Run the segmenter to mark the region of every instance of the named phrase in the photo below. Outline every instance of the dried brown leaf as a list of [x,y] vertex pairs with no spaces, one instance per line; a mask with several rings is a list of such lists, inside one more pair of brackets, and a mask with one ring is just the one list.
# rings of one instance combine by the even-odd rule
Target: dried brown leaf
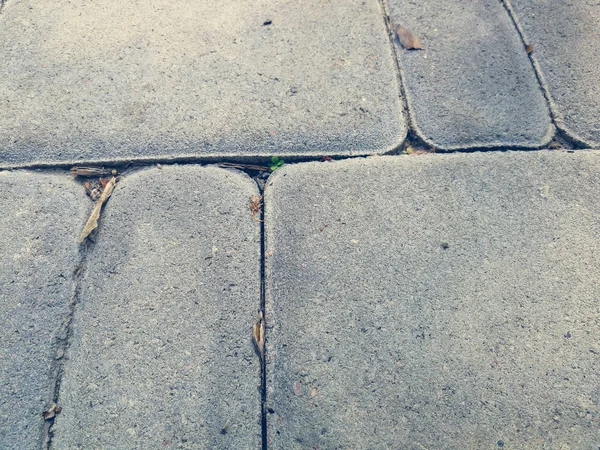
[[527,44],[526,47],[526,51],[528,55],[532,53],[533,51],[533,45],[529,44]]
[[263,317],[262,318],[262,314],[260,320],[254,324],[253,329],[253,337],[254,343],[258,351],[261,358],[265,357],[264,356],[265,336],[265,325]]
[[418,37],[409,30],[400,25],[396,25],[394,30],[397,37],[402,47],[408,50],[414,49],[416,50],[420,49],[423,50],[424,48]]
[[106,202],[112,193],[117,181],[116,177],[113,177],[106,185],[100,197],[97,201],[83,230],[79,238],[79,242],[83,242],[89,235],[93,230],[97,228],[100,215],[103,204]]
[[252,217],[256,222],[261,222],[263,221],[256,217],[260,217],[260,213],[262,204],[262,196],[258,195],[253,195],[250,199],[250,203],[249,207],[251,211]]

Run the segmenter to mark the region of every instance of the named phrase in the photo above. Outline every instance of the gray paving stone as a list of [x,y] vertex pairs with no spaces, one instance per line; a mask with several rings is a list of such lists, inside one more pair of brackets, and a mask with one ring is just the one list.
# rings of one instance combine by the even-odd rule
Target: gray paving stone
[[257,193],[256,184],[244,174],[211,167],[187,166],[168,166],[161,169],[150,169],[127,176],[118,184],[105,210],[94,250],[88,257],[80,303],[75,310],[73,337],[60,390],[60,403],[63,409],[55,424],[53,449],[88,448],[217,448],[256,449],[260,447],[260,364],[251,340],[252,326],[257,319],[260,306],[260,228],[249,210],[250,197]]
[[549,116],[548,107],[524,47],[508,14],[498,0],[487,0],[476,2],[469,0],[453,0],[442,2],[416,2],[409,0],[387,0],[391,19],[394,24],[401,24],[416,34],[425,46],[425,51],[404,50],[396,46],[413,126],[421,138],[439,149],[516,146],[526,148],[544,146],[553,137],[554,129]]
[[59,363],[61,345],[75,292],[74,271],[80,261],[77,238],[91,205],[85,196],[83,189],[66,175],[44,175],[32,172],[0,172],[0,449],[40,449],[45,439],[43,412],[53,400],[55,372]]
[[395,62],[378,1],[343,0],[327,3],[317,0],[303,2],[234,0],[216,2],[159,1],[151,2],[138,1],[103,4],[81,0],[51,4],[32,0],[10,0],[0,16],[0,130],[0,166],[39,162],[232,155],[241,156],[284,154],[365,154],[388,151],[400,145],[406,134]]
[[310,163],[284,167],[274,173],[265,193],[266,209],[268,392],[270,448],[411,448],[597,448],[600,444],[600,346],[597,338],[600,331],[600,203],[600,152],[520,152],[384,157],[333,163]]
[[600,90],[597,83],[600,78],[600,9],[597,1],[591,0],[553,2],[552,3],[529,0],[507,0],[526,41],[533,46],[532,58],[542,76],[558,126],[568,134],[592,146],[600,146]]

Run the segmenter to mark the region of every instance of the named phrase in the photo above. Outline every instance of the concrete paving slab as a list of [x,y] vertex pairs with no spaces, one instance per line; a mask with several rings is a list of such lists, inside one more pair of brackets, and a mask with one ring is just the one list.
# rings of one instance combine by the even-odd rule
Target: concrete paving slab
[[31,163],[211,156],[358,154],[389,151],[401,144],[406,134],[396,67],[380,5],[377,1],[346,0],[290,2],[286,0],[199,2],[157,0],[152,2],[137,1],[102,4],[80,0],[57,4],[26,0],[8,0],[0,18],[0,80],[0,167]]
[[421,138],[438,149],[506,147],[538,148],[547,144],[553,136],[554,132],[546,102],[522,42],[509,16],[499,1],[493,0],[474,2],[470,0],[453,0],[442,2],[416,2],[408,0],[386,0],[393,25],[400,24],[418,36],[425,47],[425,51],[405,50],[396,44],[397,52],[413,127]]
[[333,163],[310,163],[279,168],[266,185],[267,314],[269,438],[272,449],[335,448],[463,449],[468,448],[597,448],[600,444],[600,348],[597,337],[600,332],[600,204],[600,152],[518,152],[382,157]]
[[534,48],[531,57],[536,65],[546,89],[556,120],[557,126],[573,137],[592,146],[600,146],[600,90],[598,84],[600,77],[600,9],[597,1],[588,0],[557,2],[525,0],[506,1],[525,39]]
[[74,271],[80,262],[77,237],[92,204],[85,198],[84,190],[66,175],[47,175],[31,172],[0,172],[0,413],[0,449],[41,449],[46,436],[42,414],[53,400],[56,372],[61,356],[60,352],[75,293]]
[[249,209],[250,197],[257,194],[256,184],[244,174],[212,167],[186,166],[167,166],[143,171],[125,177],[117,186],[105,209],[95,247],[88,257],[88,267],[82,281],[81,302],[77,305],[73,325],[73,339],[65,366],[59,400],[63,409],[54,426],[53,449],[90,448],[144,448],[221,448],[258,449],[261,441],[260,363],[252,344],[252,329],[260,308],[260,227]]

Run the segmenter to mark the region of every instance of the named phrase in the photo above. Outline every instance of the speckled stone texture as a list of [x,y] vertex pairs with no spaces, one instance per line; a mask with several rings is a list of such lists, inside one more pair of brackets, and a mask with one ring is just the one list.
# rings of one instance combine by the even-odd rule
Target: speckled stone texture
[[85,197],[84,189],[66,175],[0,171],[0,448],[7,450],[41,449],[47,439],[42,414],[53,401],[56,375],[62,356],[62,349],[76,286],[74,272],[80,263],[79,246],[76,240],[92,205]]
[[469,448],[597,448],[600,441],[600,343],[600,240],[600,152],[519,152],[381,157],[332,163],[309,163],[279,168],[266,185],[266,207],[268,398],[269,449],[334,448],[462,449]]
[[53,428],[53,449],[95,448],[184,449],[216,448],[257,449],[261,446],[260,387],[260,364],[252,343],[252,329],[260,308],[260,227],[249,209],[250,197],[257,194],[256,184],[244,174],[217,168],[192,166],[168,166],[145,170],[126,176],[119,182],[105,209],[94,249],[90,252],[82,282],[81,300],[75,311],[72,343],[67,355],[59,398],[63,410]]
[[562,1],[556,2],[545,0],[506,0],[526,40],[534,48],[531,56],[539,71],[548,93],[558,126],[569,135],[586,143],[590,146],[600,146],[600,50],[600,8],[598,2],[594,0]]
[[378,1],[351,0],[290,2],[285,0],[230,0],[214,2],[163,1],[91,2],[84,0],[51,3],[32,0],[9,0],[0,17],[0,139],[0,167],[32,163],[198,157],[344,154],[348,155],[390,151],[401,144],[406,134],[395,61]]

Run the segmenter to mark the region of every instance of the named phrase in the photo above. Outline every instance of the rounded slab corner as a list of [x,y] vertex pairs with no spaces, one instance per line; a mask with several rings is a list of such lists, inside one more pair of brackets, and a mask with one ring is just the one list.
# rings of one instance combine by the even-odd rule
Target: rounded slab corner
[[464,150],[470,151],[477,150],[489,150],[512,149],[528,149],[535,150],[544,148],[550,143],[556,134],[556,127],[550,119],[545,133],[535,142],[523,143],[525,142],[475,142],[464,145],[448,145],[442,144],[426,136],[422,129],[415,123],[413,123],[413,128],[417,136],[428,145],[432,147],[437,151],[446,152],[450,152]]

